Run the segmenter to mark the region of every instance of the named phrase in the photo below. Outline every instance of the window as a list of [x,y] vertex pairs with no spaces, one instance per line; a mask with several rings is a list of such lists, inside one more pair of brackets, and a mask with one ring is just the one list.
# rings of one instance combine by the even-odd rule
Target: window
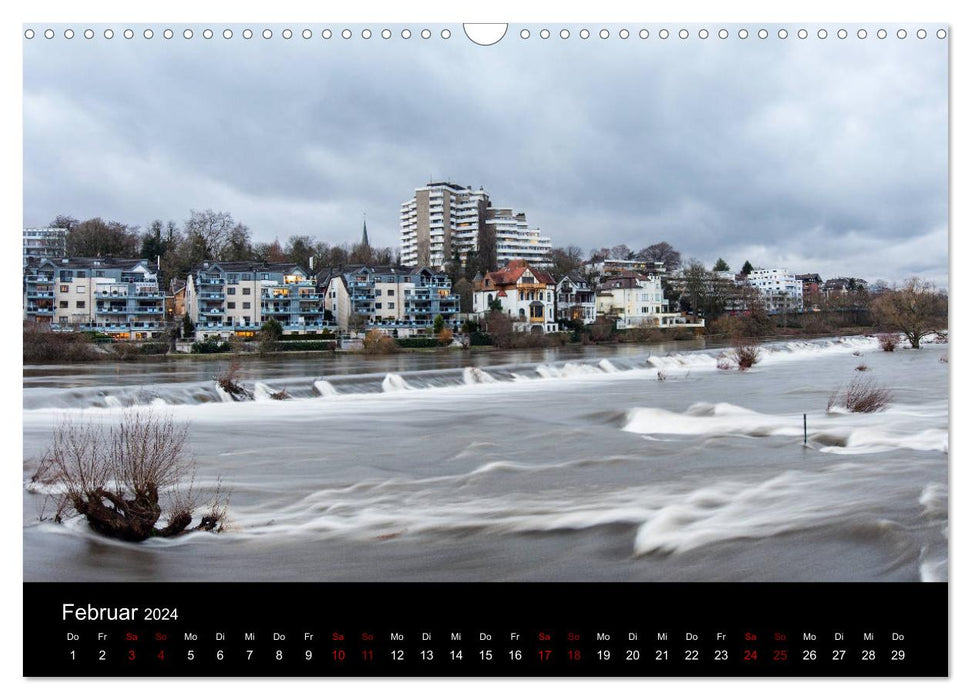
[[68,316],[59,316],[59,323],[62,324],[67,324],[68,320]]
[[236,305],[234,301],[228,301],[226,305],[227,309],[235,309]]
[[76,293],[85,293],[86,291],[86,286],[82,285],[78,285],[80,286],[76,286]]
[[396,308],[394,302],[389,302],[388,305],[388,310]]
[[375,296],[379,296],[382,294],[382,290],[380,288],[376,288],[375,291]]
[[78,270],[75,276],[79,279],[87,278],[86,277],[86,271],[82,270]]
[[228,287],[227,290],[227,294],[230,295],[235,295],[236,293],[236,288],[234,287]]
[[79,299],[76,303],[76,308],[81,309],[85,308],[85,301]]
[[375,305],[375,309],[381,309],[382,307],[382,303],[380,302],[376,302]]
[[59,303],[59,308],[68,308],[69,304],[70,303],[66,300],[60,300]]
[[251,302],[242,302],[242,307],[245,311],[246,310],[251,308]]
[[60,292],[63,293],[68,293],[69,291],[69,285],[60,285]]
[[246,287],[242,288],[242,293],[243,295],[247,295],[251,294],[251,288],[247,288]]

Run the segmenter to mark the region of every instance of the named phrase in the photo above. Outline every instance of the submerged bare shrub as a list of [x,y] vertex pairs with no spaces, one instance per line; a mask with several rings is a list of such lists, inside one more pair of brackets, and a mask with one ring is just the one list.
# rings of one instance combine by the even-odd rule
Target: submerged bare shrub
[[285,388],[279,391],[275,392],[269,394],[269,397],[274,400],[286,400],[291,399],[291,397]]
[[732,364],[728,358],[723,356],[718,359],[717,364],[717,368],[720,370],[729,370],[732,368]]
[[742,343],[738,343],[733,349],[729,357],[736,362],[740,371],[743,371],[755,365],[759,360],[761,352],[758,346]]
[[657,375],[657,380],[660,381],[665,381],[666,379],[666,375],[660,370],[658,370]]
[[900,343],[900,338],[898,334],[894,333],[882,333],[877,336],[879,345],[884,352],[893,352]]
[[[184,532],[191,525],[196,502],[193,486],[195,468],[187,449],[188,424],[178,424],[169,416],[134,410],[126,412],[120,424],[107,427],[99,424],[64,421],[55,428],[52,441],[33,480],[51,486],[58,493],[54,520],[61,523],[66,517],[83,516],[93,530],[105,536],[137,542],[153,536],[170,537]],[[214,501],[207,516],[196,529],[216,530],[225,514],[225,504]],[[157,526],[164,514],[166,524],[162,527]]]
[[215,378],[216,384],[224,391],[235,401],[249,400],[253,398],[252,393],[240,384],[237,380],[241,365],[241,361],[238,355],[234,355],[225,371]]
[[939,357],[939,362],[945,364],[949,363],[948,355],[944,354]]
[[883,411],[892,400],[892,394],[889,389],[878,385],[870,379],[857,378],[850,383],[845,390],[837,389],[831,394],[827,406],[827,412],[837,407],[843,408],[851,412],[866,413]]
[[861,364],[857,366],[856,366],[855,370],[858,371],[862,372],[869,371],[869,367],[865,364]]

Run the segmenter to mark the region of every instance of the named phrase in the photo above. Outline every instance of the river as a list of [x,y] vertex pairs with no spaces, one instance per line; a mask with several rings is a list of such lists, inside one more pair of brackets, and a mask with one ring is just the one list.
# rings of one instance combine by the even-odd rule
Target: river
[[[928,344],[918,351],[880,352],[873,338],[849,337],[765,344],[757,365],[748,371],[717,368],[723,350],[692,341],[659,346],[604,346],[535,350],[247,359],[239,375],[256,400],[233,403],[211,378],[228,364],[227,357],[24,367],[24,578],[28,581],[456,581],[939,581],[947,579],[948,383],[947,345]],[[230,493],[226,531],[129,544],[105,540],[77,519],[60,524],[38,520],[48,494],[30,481],[56,422],[65,419],[115,422],[133,406],[188,422],[200,493],[221,485]],[[889,409],[868,415],[826,410],[832,391],[863,375],[894,393]],[[293,399],[274,401],[268,395],[283,388]]]

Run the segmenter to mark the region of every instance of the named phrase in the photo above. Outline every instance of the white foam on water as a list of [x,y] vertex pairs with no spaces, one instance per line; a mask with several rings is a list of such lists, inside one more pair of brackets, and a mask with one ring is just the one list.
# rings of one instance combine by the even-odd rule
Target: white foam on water
[[712,371],[717,370],[718,357],[702,352],[697,353],[673,353],[663,356],[657,356],[653,355],[648,358],[647,363],[659,370],[663,370],[667,372],[676,371]]
[[938,482],[931,482],[924,487],[918,500],[923,507],[925,516],[930,519],[945,519],[948,515],[948,491],[946,485]]
[[920,555],[919,573],[921,582],[948,582],[948,557],[933,557],[929,556],[927,547],[922,547]]
[[604,358],[598,364],[601,370],[609,374],[618,373],[620,370],[612,363],[608,359]]
[[536,373],[540,375],[542,378],[549,379],[560,377],[561,373],[559,369],[550,365],[540,364],[535,369]]
[[221,402],[226,403],[235,403],[231,395],[227,392],[220,386],[216,382],[215,386],[215,390]]
[[628,421],[622,430],[648,435],[662,434],[679,435],[740,435],[745,436],[802,435],[802,423],[800,415],[798,422],[792,416],[774,416],[763,414],[728,403],[695,403],[684,414],[654,407],[636,408],[628,412]]
[[476,367],[466,367],[463,371],[463,383],[467,385],[484,384],[496,383],[498,380],[480,368]]
[[277,393],[276,391],[263,382],[256,381],[254,384],[254,388],[253,392],[254,400],[263,401],[271,400],[271,394]]
[[382,391],[386,393],[410,390],[413,388],[398,374],[392,373],[388,373],[382,383]]
[[323,397],[339,395],[336,389],[330,382],[322,379],[314,381],[313,385],[315,389]]
[[[923,414],[905,411],[858,414],[831,411],[826,414],[809,414],[808,442],[823,452],[838,454],[868,454],[900,449],[948,452],[948,431],[943,428],[920,428],[916,419],[935,420],[935,410],[929,407]],[[801,438],[803,434],[803,415],[768,415],[728,403],[695,403],[682,413],[649,407],[631,409],[622,430],[651,437],[659,435],[712,436],[762,438],[776,436]]]
[[107,407],[112,408],[119,408],[123,406],[121,400],[114,396],[106,396],[104,400]]
[[719,482],[682,495],[661,508],[641,525],[635,537],[634,555],[657,553],[680,553],[719,542],[743,538],[763,538],[816,526],[832,524],[839,519],[856,519],[864,506],[861,496],[853,489],[843,487],[842,479],[831,472],[801,472],[789,470],[760,483]]
[[820,451],[841,454],[873,453],[901,449],[908,449],[922,451],[938,451],[946,453],[948,449],[948,430],[932,428],[909,434],[898,431],[890,431],[885,429],[861,427],[850,431],[843,446],[823,446]]

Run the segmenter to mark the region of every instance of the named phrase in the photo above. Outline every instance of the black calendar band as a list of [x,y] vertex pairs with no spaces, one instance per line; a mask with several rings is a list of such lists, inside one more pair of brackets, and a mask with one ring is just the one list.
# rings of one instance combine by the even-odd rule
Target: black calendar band
[[145,676],[149,677],[270,676],[330,677],[335,676],[687,676],[847,676],[923,677],[948,675],[948,584],[877,583],[705,583],[24,583],[24,676]]

